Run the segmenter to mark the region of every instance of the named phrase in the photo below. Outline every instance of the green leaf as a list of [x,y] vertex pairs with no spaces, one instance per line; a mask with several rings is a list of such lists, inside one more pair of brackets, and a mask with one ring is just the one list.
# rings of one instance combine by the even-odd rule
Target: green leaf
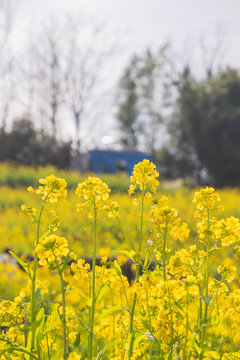
[[107,284],[102,284],[104,285],[101,285],[96,294],[95,297],[94,301],[95,301],[96,304],[97,299],[98,301],[101,300],[103,296],[108,288]]
[[210,296],[205,297],[207,296],[202,296],[202,300],[203,300],[205,304],[209,305],[211,301],[212,297],[212,295],[208,295]]
[[40,287],[38,287],[35,292],[35,297],[38,303],[39,302],[42,300],[41,291]]
[[217,250],[221,250],[222,249],[218,247],[214,247],[210,249],[209,248],[209,253]]
[[53,330],[59,325],[61,324],[61,320],[60,319],[56,321],[50,325],[47,329],[42,332],[43,338],[44,338],[47,333]]
[[90,329],[77,315],[73,314],[72,315],[78,319],[85,329],[86,330],[88,330],[89,332]]
[[139,314],[141,319],[141,321],[145,329],[150,330],[151,330],[151,326],[149,320],[147,319],[143,316]]
[[23,268],[27,273],[29,276],[31,280],[32,278],[33,273],[32,270],[30,268],[29,263],[26,263],[23,261],[15,254],[11,251],[8,252],[15,258],[15,259]]
[[33,324],[33,332],[35,333],[36,341],[37,343],[41,341],[43,338],[43,330],[45,319],[45,315],[44,308],[41,308],[38,312],[35,320]]
[[59,313],[59,309],[60,305],[57,303],[52,303],[51,306],[51,314],[54,318],[55,319],[60,319]]
[[202,350],[199,345],[195,337],[193,344],[193,347],[196,353],[199,355],[201,354]]
[[38,287],[35,292],[35,293],[36,304],[35,313],[37,313],[41,307],[42,296],[41,295],[41,289]]
[[140,342],[144,339],[146,339],[146,335],[142,333],[139,332],[138,335],[135,336],[134,343],[134,349],[136,349],[139,345]]
[[117,275],[120,277],[122,276],[122,270],[120,266],[116,260],[114,260],[114,267]]
[[147,251],[145,258],[143,268],[146,269],[148,264],[149,253]]
[[51,303],[51,315],[56,321],[51,324],[48,328],[43,331],[43,338],[49,332],[53,330],[59,325],[61,324],[61,321],[58,310],[59,308],[59,304],[57,304],[53,303],[52,305]]
[[120,305],[121,309],[122,308],[131,314],[132,314],[132,310],[124,306]]

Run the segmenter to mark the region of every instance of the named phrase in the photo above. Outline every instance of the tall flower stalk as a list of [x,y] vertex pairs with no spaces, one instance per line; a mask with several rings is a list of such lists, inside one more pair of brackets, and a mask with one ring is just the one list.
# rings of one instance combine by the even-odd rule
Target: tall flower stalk
[[[157,187],[159,184],[158,180],[156,179],[159,175],[156,170],[156,166],[148,160],[143,160],[143,161],[134,166],[133,172],[130,178],[131,184],[128,192],[131,196],[139,186],[141,193],[141,208],[140,225],[138,243],[138,248],[136,258],[138,259],[136,265],[136,278],[135,282],[139,283],[140,260],[141,256],[143,235],[143,227],[144,205],[144,197],[151,197],[151,192],[155,194]],[[129,359],[133,356],[134,337],[134,323],[135,309],[137,301],[137,293],[138,292],[134,291],[133,301],[131,310],[130,315],[130,335],[129,355]],[[148,186],[150,186],[150,192],[146,191]]]
[[[144,190],[142,190],[141,205],[141,209],[140,228],[139,235],[138,250],[137,255],[138,261],[136,265],[136,277],[135,282],[138,283],[139,283],[140,262],[141,251],[142,247],[142,242],[143,224],[143,220],[144,200]],[[130,333],[133,334],[134,328],[134,319],[135,309],[137,298],[137,293],[135,290],[134,294],[132,306],[130,316]],[[129,357],[131,357],[133,352],[133,350],[134,336],[132,335],[130,343],[129,352]]]
[[92,278],[89,295],[91,300],[89,319],[88,350],[88,360],[92,360],[94,355],[94,346],[93,342],[94,338],[95,308],[96,302],[96,266],[97,244],[97,213],[99,209],[105,209],[107,207],[109,214],[112,214],[109,206],[106,202],[109,196],[110,190],[107,185],[99,179],[94,177],[88,177],[85,181],[79,184],[76,190],[76,193],[80,198],[86,200],[78,205],[77,208],[78,211],[87,208],[89,212],[89,217],[94,219],[93,226],[94,224],[93,245],[92,275]]
[[[37,263],[38,260],[36,250],[36,246],[38,245],[39,241],[39,236],[41,219],[44,207],[46,200],[44,199],[42,203],[42,204],[39,215],[37,220],[36,237],[35,245],[34,258],[33,266],[32,281],[31,303],[31,353],[34,349],[35,341],[35,329],[34,325],[35,317],[35,299],[36,283]],[[46,198],[47,200],[47,195]]]
[[97,241],[97,234],[96,236],[97,228],[97,211],[95,202],[95,200],[93,205],[94,207],[94,239],[93,254],[92,275],[91,293],[90,296],[92,299],[92,303],[90,311],[90,329],[88,347],[88,358],[92,360],[93,354],[93,331],[94,325],[95,305],[95,287],[96,267],[96,261]]
[[[50,175],[44,179],[40,179],[39,182],[41,184],[36,190],[31,187],[28,188],[28,191],[36,194],[40,196],[42,202],[38,217],[35,217],[36,209],[23,205],[22,209],[24,213],[31,216],[33,221],[36,221],[36,235],[34,253],[33,269],[31,275],[32,290],[31,293],[31,306],[30,304],[31,312],[31,346],[30,348],[32,353],[35,348],[35,336],[36,328],[35,323],[36,315],[36,303],[35,298],[36,288],[37,270],[38,258],[36,249],[39,243],[40,237],[40,230],[41,220],[44,208],[47,202],[53,202],[64,201],[66,197],[67,193],[66,187],[67,185],[65,180],[58,178],[54,175]],[[54,227],[50,226],[47,234],[50,234]]]
[[[198,192],[196,192],[193,201],[196,205],[197,209],[195,216],[198,217],[202,216],[201,221],[197,225],[199,238],[201,242],[206,243],[205,252],[206,252],[205,267],[203,277],[203,286],[199,288],[200,297],[199,308],[199,326],[200,330],[199,335],[199,339],[201,351],[199,358],[201,360],[204,358],[205,350],[206,349],[205,342],[207,335],[207,330],[209,321],[208,317],[208,310],[210,303],[212,299],[212,294],[209,295],[209,261],[210,247],[211,241],[215,241],[219,236],[219,223],[215,217],[210,218],[210,211],[214,209],[218,209],[216,206],[216,202],[220,200],[219,194],[215,192],[215,188],[207,187],[204,189],[202,189]],[[204,315],[203,312],[203,303],[204,305]]]
[[60,278],[61,284],[62,308],[62,333],[63,355],[63,359],[66,360],[68,357],[68,341],[67,336],[66,313],[66,291],[65,286],[64,275],[65,265],[69,263],[70,259],[68,256],[69,254],[68,243],[65,237],[60,237],[56,235],[50,235],[40,240],[36,248],[36,253],[39,259],[39,263],[42,267],[48,265],[50,270],[57,270]]
[[154,224],[157,232],[157,236],[158,240],[155,245],[157,260],[162,260],[163,278],[165,282],[167,279],[167,240],[169,234],[173,239],[182,241],[189,237],[189,229],[186,223],[181,223],[181,219],[178,217],[178,213],[176,209],[169,206],[168,204],[168,200],[166,196],[163,196],[159,199],[155,199],[151,208],[150,215],[150,219]]

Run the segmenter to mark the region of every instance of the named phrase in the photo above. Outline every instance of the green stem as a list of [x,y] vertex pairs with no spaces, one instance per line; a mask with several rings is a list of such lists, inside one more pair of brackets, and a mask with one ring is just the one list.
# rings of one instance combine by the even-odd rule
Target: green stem
[[[113,311],[113,332],[112,334],[113,338],[113,342],[115,339],[115,314]],[[112,288],[110,288],[111,290],[111,296],[112,302],[112,306],[114,306],[114,298]],[[115,347],[113,345],[112,355],[114,359],[115,356]]]
[[[204,326],[202,329],[201,346],[202,352],[200,356],[200,360],[203,359],[204,353],[204,344],[206,335],[208,316],[208,308],[209,304],[205,303],[204,320]],[[205,288],[205,295],[207,299],[208,297],[208,280],[209,276],[208,272],[209,262],[209,254],[207,250],[206,268]]]
[[163,245],[163,269],[164,281],[166,281],[166,245],[167,229],[167,220],[166,222],[165,228],[164,230]]
[[[204,348],[204,344],[206,336],[207,330],[208,312],[208,308],[209,304],[205,302],[204,321],[204,327],[202,328],[201,345],[201,351],[202,349],[199,359],[202,360],[204,357],[204,352],[205,352]],[[207,240],[207,249],[206,264],[204,280],[205,293],[205,297],[208,298],[208,293],[209,273],[209,237]],[[210,224],[209,209],[207,209],[207,213],[208,231],[210,228]]]
[[88,360],[92,360],[93,354],[93,333],[94,323],[95,303],[95,282],[96,254],[96,242],[97,238],[96,234],[97,224],[97,211],[95,201],[94,203],[94,249],[93,256],[92,275],[92,292],[91,290],[92,303],[90,311],[90,325],[89,327],[90,329],[88,341]]
[[[40,210],[38,220],[37,218],[36,238],[35,242],[34,261],[33,266],[32,285],[31,304],[31,353],[34,349],[35,343],[35,329],[34,325],[35,317],[35,299],[36,283],[37,263],[38,259],[36,251],[36,247],[39,241],[40,224],[45,202],[47,198],[43,202]],[[29,358],[32,359],[32,356]]]
[[[202,291],[200,283],[199,286],[199,304],[198,317],[198,321],[197,325],[199,328],[202,324]],[[199,340],[201,341],[201,330],[199,334],[200,338]]]
[[173,319],[172,308],[171,303],[170,290],[168,290],[169,300],[170,313],[171,329],[171,341],[170,356],[170,360],[172,360],[173,352]]
[[122,274],[120,277],[121,281],[124,291],[124,293],[126,301],[127,306],[129,309],[129,304],[127,295],[126,288],[124,282],[122,278]]
[[62,300],[63,314],[62,321],[63,339],[63,358],[64,360],[68,359],[67,350],[67,334],[66,315],[66,304],[65,287],[65,283],[64,281],[62,272],[57,261],[56,259],[56,261],[57,267],[61,282],[61,290]]
[[183,360],[186,360],[187,358],[187,354],[186,352],[188,340],[188,335],[189,319],[189,298],[188,287],[187,289],[187,294],[186,305],[187,309],[185,310],[187,310],[186,317],[186,328],[185,339],[183,353]]
[[152,324],[150,311],[148,297],[148,291],[147,289],[146,295],[146,299],[147,309],[149,322],[151,333],[152,331]]
[[140,254],[142,245],[142,241],[143,225],[143,220],[144,204],[144,190],[142,190],[141,206],[141,217],[140,228],[139,241],[139,245],[138,252],[140,256]]
[[[140,256],[142,244],[143,223],[144,201],[144,190],[142,190],[141,205],[141,211],[140,230],[139,234],[138,253],[138,257],[139,259],[137,264],[136,265],[136,283],[139,283],[140,260]],[[130,334],[132,334],[134,329],[134,321],[135,309],[137,298],[137,294],[135,290],[134,295],[133,302],[131,311],[130,316]],[[133,350],[134,336],[132,336],[131,339],[129,349],[129,360],[133,353]]]

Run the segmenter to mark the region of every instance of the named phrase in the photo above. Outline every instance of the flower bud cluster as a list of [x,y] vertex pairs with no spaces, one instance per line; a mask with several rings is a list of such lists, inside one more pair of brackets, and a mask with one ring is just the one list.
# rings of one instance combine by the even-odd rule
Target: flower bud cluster
[[56,260],[59,264],[61,263],[63,258],[67,256],[69,252],[68,245],[68,243],[65,237],[61,237],[56,235],[51,235],[41,240],[40,241],[36,248],[36,251],[39,258],[39,264],[43,266],[48,264],[50,265],[54,263]]
[[65,200],[67,195],[67,190],[66,188],[67,184],[65,180],[57,177],[53,175],[49,175],[51,176],[48,176],[44,179],[39,179],[39,183],[42,184],[35,190],[32,186],[28,187],[28,191],[31,192],[38,194],[41,197],[42,201],[56,202],[60,202]]
[[[133,171],[132,175],[133,174],[130,178],[130,182],[132,183],[129,188],[129,192],[128,190],[129,195],[133,194],[138,185],[141,191],[145,190],[147,185],[151,185],[151,192],[155,193],[158,185],[159,185],[159,181],[156,179],[160,176],[159,175],[154,164],[148,160],[147,161],[146,159],[141,162],[135,165]],[[147,196],[149,197],[149,193]]]

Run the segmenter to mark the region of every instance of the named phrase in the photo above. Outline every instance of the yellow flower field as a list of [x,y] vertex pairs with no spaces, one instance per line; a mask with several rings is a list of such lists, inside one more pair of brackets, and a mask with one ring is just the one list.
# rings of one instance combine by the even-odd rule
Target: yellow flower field
[[[0,250],[11,249],[0,258],[0,298],[0,359],[38,360],[147,359],[177,360],[210,359],[228,360],[240,359],[240,284],[239,280],[240,240],[239,204],[240,194],[237,189],[216,191],[210,187],[193,190],[185,188],[170,190],[163,194],[158,182],[158,174],[154,165],[145,160],[135,166],[130,181],[128,193],[111,193],[108,184],[92,175],[79,183],[76,190],[70,190],[68,194],[66,181],[53,175],[40,179],[38,187],[30,187],[26,190],[2,187],[0,194]],[[122,266],[129,258],[135,273],[135,280],[131,282],[123,275]],[[102,266],[97,266],[100,257]],[[89,263],[84,260],[91,259]]]

